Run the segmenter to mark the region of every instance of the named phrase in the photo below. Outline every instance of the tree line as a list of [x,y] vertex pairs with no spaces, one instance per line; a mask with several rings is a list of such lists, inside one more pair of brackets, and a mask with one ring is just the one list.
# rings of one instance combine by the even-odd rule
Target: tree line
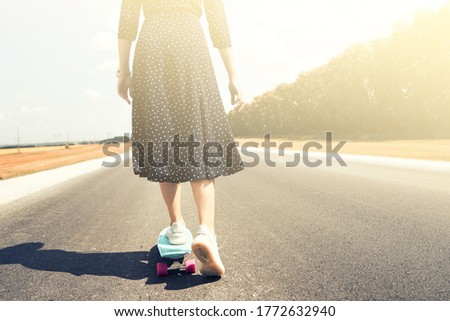
[[293,137],[322,137],[326,131],[332,131],[339,136],[355,139],[397,139],[420,138],[433,139],[450,137],[450,2],[437,11],[422,11],[416,14],[412,21],[401,25],[388,37],[363,44],[355,45],[328,63],[309,72],[300,74],[295,82],[282,84],[273,90],[255,98],[252,102],[231,111],[229,117],[234,135],[238,137],[261,136],[269,132],[274,136]]

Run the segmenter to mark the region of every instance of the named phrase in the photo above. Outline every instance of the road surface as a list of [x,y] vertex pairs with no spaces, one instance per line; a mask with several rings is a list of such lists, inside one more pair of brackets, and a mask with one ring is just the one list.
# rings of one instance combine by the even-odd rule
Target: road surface
[[[163,278],[157,278],[154,271],[158,256],[155,244],[158,232],[169,223],[158,185],[133,175],[130,167],[102,168],[45,189],[0,207],[0,300],[450,300],[450,172],[431,169],[420,169],[367,162],[351,161],[346,168],[339,166],[311,168],[301,165],[289,169],[283,165],[283,158],[273,157],[277,162],[277,167],[270,167],[263,163],[232,176],[217,178],[217,235],[226,274],[222,279],[206,278],[200,275],[173,275]],[[197,225],[197,216],[189,185],[184,183],[182,198],[185,220],[194,233]]]

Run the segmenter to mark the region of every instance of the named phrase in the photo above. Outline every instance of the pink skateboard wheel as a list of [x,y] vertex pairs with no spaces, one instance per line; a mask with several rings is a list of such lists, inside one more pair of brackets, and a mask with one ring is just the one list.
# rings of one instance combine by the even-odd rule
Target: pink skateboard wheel
[[185,262],[186,269],[186,273],[192,274],[196,272],[196,266],[195,259],[190,259]]
[[166,263],[157,263],[156,268],[157,272],[157,276],[167,276],[168,274],[168,267]]

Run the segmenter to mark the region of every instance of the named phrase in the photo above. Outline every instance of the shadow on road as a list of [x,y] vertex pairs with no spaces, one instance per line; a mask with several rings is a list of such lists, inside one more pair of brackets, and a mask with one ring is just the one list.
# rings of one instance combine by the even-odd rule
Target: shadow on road
[[156,245],[149,251],[106,253],[80,253],[54,249],[50,250],[43,250],[44,243],[38,242],[31,243],[25,243],[0,249],[0,265],[13,264],[19,264],[25,267],[36,270],[69,273],[76,276],[86,275],[107,276],[113,276],[125,279],[134,280],[147,279],[146,284],[154,284],[167,283],[165,290],[178,290],[196,286],[217,281],[221,278],[211,278],[198,275],[191,275],[181,272],[171,271],[168,277],[156,277],[156,263],[161,260]]

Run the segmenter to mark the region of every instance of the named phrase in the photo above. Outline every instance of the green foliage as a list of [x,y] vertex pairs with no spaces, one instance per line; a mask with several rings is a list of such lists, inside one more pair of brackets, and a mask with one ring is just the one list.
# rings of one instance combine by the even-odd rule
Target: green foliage
[[345,53],[326,64],[307,73],[301,74],[294,83],[282,84],[273,90],[255,98],[253,102],[230,112],[229,117],[235,137],[261,136],[269,132],[274,136],[319,137],[326,131],[332,131],[341,136],[358,139],[425,138],[450,138],[450,4],[435,12],[421,12],[416,15],[411,23],[401,25],[387,38],[349,48]]

